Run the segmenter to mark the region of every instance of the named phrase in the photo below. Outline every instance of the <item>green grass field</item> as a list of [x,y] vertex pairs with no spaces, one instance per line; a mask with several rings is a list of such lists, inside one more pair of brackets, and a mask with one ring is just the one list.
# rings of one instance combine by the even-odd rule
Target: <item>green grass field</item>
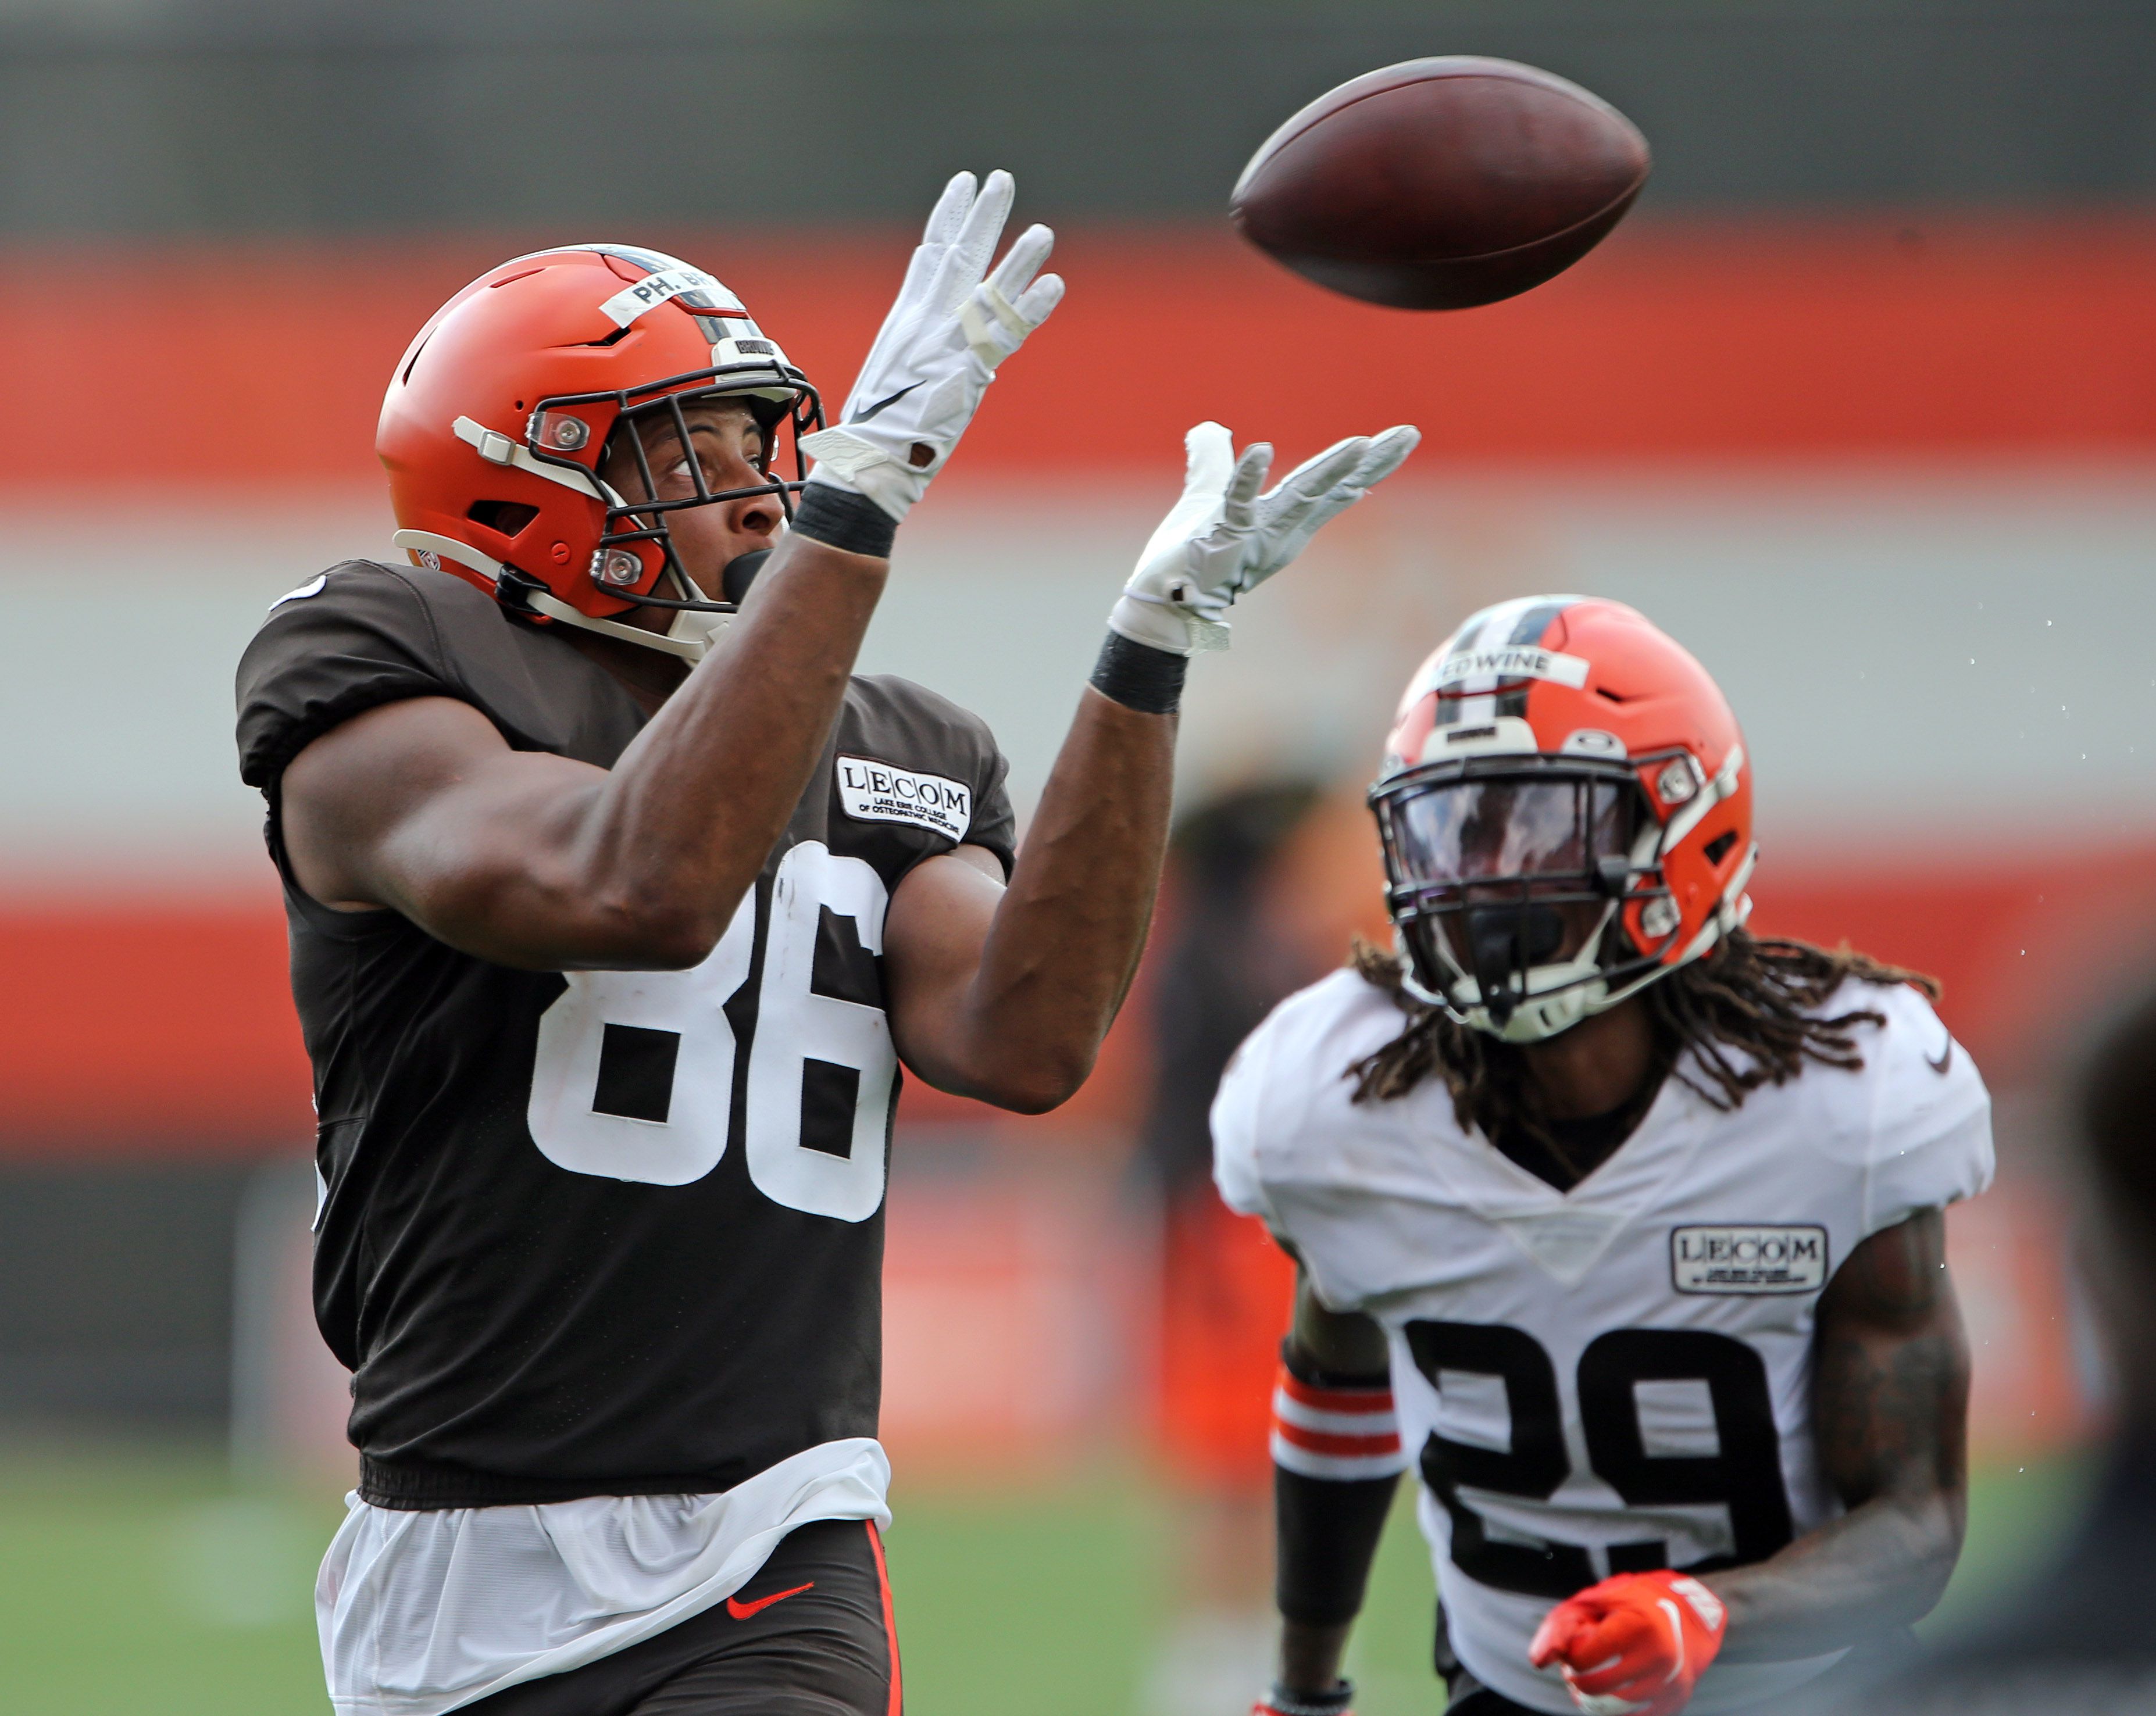
[[[0,1708],[9,1716],[272,1716],[326,1712],[309,1606],[313,1566],[341,1512],[334,1497],[234,1488],[217,1459],[178,1452],[74,1452],[0,1457]],[[1140,1480],[1112,1473],[1045,1490],[973,1495],[901,1488],[888,1553],[897,1591],[910,1709],[921,1716],[1123,1716],[1169,1605],[1168,1515]],[[1429,1670],[1430,1575],[1409,1514],[1401,1508],[1389,1529],[1357,1649],[1363,1716],[1407,1716],[1435,1708]],[[1963,1611],[2041,1551],[2071,1517],[2082,1468],[2071,1462],[1984,1473],[1973,1496],[1969,1550],[1938,1620]]]

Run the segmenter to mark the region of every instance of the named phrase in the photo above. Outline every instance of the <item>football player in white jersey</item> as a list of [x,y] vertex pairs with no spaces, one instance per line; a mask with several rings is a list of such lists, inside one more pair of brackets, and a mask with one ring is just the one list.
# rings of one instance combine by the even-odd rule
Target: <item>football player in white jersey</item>
[[1502,603],[1469,619],[1409,684],[1373,794],[1397,942],[1288,999],[1239,1051],[1213,1109],[1217,1180],[1229,1205],[1266,1221],[1301,1271],[1274,1421],[1282,1642],[1277,1682],[1259,1711],[1334,1716],[1350,1703],[1338,1667],[1398,1471],[1414,1468],[1440,1588],[1451,1713],[1712,1713],[1768,1705],[1831,1669],[1849,1649],[1928,1613],[1951,1574],[1963,1534],[1968,1350],[1943,1255],[1943,1208],[1988,1184],[1993,1163],[1986,1090],[1932,1008],[1930,985],[1858,955],[1753,937],[1744,928],[1753,863],[1751,771],[1734,715],[1704,668],[1635,611],[1608,601],[1552,596]]

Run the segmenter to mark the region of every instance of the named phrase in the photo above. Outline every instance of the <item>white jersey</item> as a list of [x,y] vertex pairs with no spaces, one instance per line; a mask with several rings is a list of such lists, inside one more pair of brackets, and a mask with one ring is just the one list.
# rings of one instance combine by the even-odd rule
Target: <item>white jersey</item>
[[[1529,1638],[1554,1602],[1612,1573],[1760,1560],[1840,1511],[1817,1467],[1809,1408],[1815,1307],[1835,1268],[1868,1235],[1983,1190],[1993,1172],[1988,1096],[1976,1070],[1917,991],[1846,984],[1825,1011],[1876,1010],[1887,1022],[1855,1028],[1861,1071],[1815,1066],[1724,1112],[1671,1076],[1623,1146],[1567,1195],[1527,1172],[1455,1120],[1450,1095],[1436,1078],[1395,1100],[1353,1104],[1348,1067],[1398,1036],[1404,1021],[1389,996],[1346,971],[1290,997],[1246,1042],[1225,1073],[1213,1112],[1217,1179],[1225,1200],[1292,1244],[1323,1304],[1371,1315],[1387,1331],[1401,1444],[1423,1481],[1418,1515],[1431,1546],[1453,1648],[1470,1672],[1505,1698],[1553,1713],[1573,1709],[1562,1680],[1527,1663]],[[1715,1663],[1689,1707],[1703,1716],[1774,1698],[1831,1665],[1832,1656],[1784,1663]]]

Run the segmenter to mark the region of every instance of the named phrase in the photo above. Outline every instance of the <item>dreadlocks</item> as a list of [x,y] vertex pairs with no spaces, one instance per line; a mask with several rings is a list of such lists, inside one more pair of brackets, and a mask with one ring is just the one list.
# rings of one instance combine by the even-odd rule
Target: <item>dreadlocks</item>
[[[1908,982],[1936,1001],[1940,990],[1936,980],[1881,963],[1845,947],[1832,952],[1799,941],[1757,938],[1740,928],[1731,931],[1704,957],[1681,967],[1644,991],[1652,1022],[1656,1058],[1641,1105],[1671,1073],[1718,1109],[1733,1110],[1753,1089],[1795,1078],[1807,1061],[1851,1071],[1864,1064],[1851,1031],[1861,1024],[1884,1025],[1883,1014],[1865,1007],[1822,1018],[1815,1013],[1848,978],[1884,987]],[[1443,1077],[1460,1124],[1491,1137],[1522,1132],[1552,1141],[1519,1048],[1453,1022],[1441,1009],[1417,1002],[1403,988],[1401,966],[1394,955],[1358,940],[1352,962],[1363,978],[1389,993],[1409,1021],[1399,1037],[1351,1067],[1357,1104],[1387,1100],[1405,1094],[1433,1073]]]

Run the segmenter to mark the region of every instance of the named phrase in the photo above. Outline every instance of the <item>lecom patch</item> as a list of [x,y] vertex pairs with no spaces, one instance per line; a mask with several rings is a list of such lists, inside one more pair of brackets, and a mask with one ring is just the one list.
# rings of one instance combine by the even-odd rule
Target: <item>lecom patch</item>
[[906,770],[874,760],[842,756],[837,759],[836,778],[840,805],[845,814],[853,819],[904,823],[929,829],[957,842],[963,841],[971,823],[972,795],[968,784],[945,777]]
[[1817,1291],[1825,1286],[1827,1272],[1827,1232],[1817,1225],[1695,1225],[1674,1227],[1671,1239],[1672,1278],[1676,1291],[1690,1293],[1770,1294]]

